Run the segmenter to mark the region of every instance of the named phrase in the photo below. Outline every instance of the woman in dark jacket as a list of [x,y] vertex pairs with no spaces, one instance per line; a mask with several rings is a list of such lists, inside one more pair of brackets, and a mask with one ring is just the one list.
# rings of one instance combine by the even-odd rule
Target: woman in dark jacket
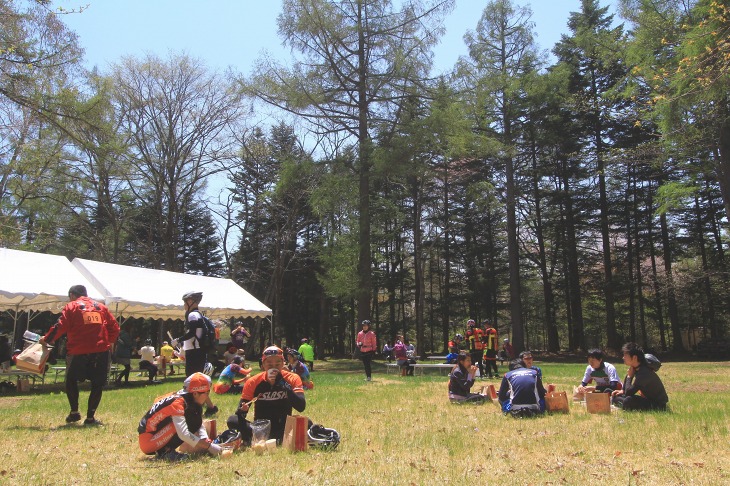
[[114,359],[116,363],[124,366],[124,370],[120,372],[115,381],[117,386],[121,386],[123,378],[125,384],[128,384],[131,367],[131,360],[134,349],[134,342],[127,328],[123,328],[120,332],[116,344]]
[[449,379],[449,400],[453,403],[482,403],[488,399],[486,395],[469,392],[474,383],[474,377],[478,368],[472,364],[470,355],[465,353],[460,353],[457,359],[457,363],[450,374]]

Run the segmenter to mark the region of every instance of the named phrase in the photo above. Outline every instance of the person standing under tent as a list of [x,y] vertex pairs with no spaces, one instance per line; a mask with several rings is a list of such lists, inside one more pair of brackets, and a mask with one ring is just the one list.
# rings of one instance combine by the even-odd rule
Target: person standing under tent
[[[181,340],[182,342],[182,347],[185,358],[185,373],[187,377],[197,372],[204,373],[207,358],[205,350],[200,347],[200,341],[203,336],[204,326],[203,316],[198,307],[204,293],[197,291],[186,292],[182,297],[185,311],[185,327],[187,331],[185,335],[178,339],[173,340],[172,345],[176,347]],[[210,416],[215,415],[218,411],[218,407],[213,404],[209,395],[205,403],[206,407],[205,416]]]
[[128,384],[131,367],[131,360],[134,349],[134,341],[127,329],[129,326],[125,324],[121,330],[116,343],[114,351],[114,359],[116,363],[121,365],[125,368],[116,376],[115,382],[116,386],[122,386],[122,380],[124,380],[124,385]]
[[106,306],[89,298],[84,285],[73,285],[68,292],[69,302],[63,309],[59,319],[38,342],[43,345],[53,343],[63,336],[67,337],[66,377],[65,384],[67,397],[71,410],[66,419],[67,424],[82,420],[79,410],[79,393],[78,382],[89,379],[91,386],[84,425],[102,425],[95,417],[95,413],[101,401],[103,388],[107,384],[111,355],[111,348],[118,338],[120,331],[118,323]]
[[247,342],[250,337],[250,332],[246,329],[241,321],[237,321],[234,328],[231,333],[231,345],[235,346],[237,350],[238,349],[244,349]]
[[167,366],[170,365],[170,370],[169,374],[174,376],[174,369],[171,363],[174,357],[174,348],[170,346],[168,341],[163,341],[160,351],[160,368],[163,372],[163,377],[167,378]]

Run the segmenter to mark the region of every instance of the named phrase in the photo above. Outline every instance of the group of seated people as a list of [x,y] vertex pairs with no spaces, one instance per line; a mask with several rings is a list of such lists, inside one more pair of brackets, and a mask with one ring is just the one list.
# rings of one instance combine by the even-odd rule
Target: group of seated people
[[[138,428],[140,449],[146,454],[156,456],[161,459],[175,461],[187,459],[190,453],[206,452],[212,455],[221,455],[225,450],[208,435],[203,424],[203,406],[212,390],[221,389],[218,382],[214,387],[209,376],[202,373],[194,373],[186,379],[182,390],[158,398],[140,422]],[[251,377],[251,369],[239,374],[243,377],[238,383],[231,382],[225,392],[229,393],[233,386],[240,386],[241,398],[237,408],[227,421],[228,429],[239,435],[243,443],[250,444],[252,437],[252,423],[248,416],[250,409],[254,408],[253,420],[268,419],[271,423],[270,437],[281,443],[284,433],[286,418],[293,410],[303,412],[306,405],[303,382],[299,374],[286,368],[285,363],[296,370],[301,368],[294,359],[295,350],[288,349],[286,353],[278,347],[270,346],[263,351],[261,363],[262,372]],[[234,369],[242,364],[233,362],[229,366]]]
[[[663,384],[656,372],[657,367],[652,363],[657,359],[650,355],[648,360],[642,348],[636,343],[626,343],[622,349],[624,363],[628,368],[627,375],[622,383],[614,366],[604,360],[603,352],[598,349],[591,349],[588,354],[588,364],[579,391],[584,392],[610,393],[615,406],[624,410],[666,410],[669,399]],[[527,416],[543,413],[545,409],[545,396],[547,392],[542,382],[542,370],[534,365],[531,351],[523,351],[518,358],[510,362],[509,371],[503,377],[498,395],[498,400],[504,413],[516,416]],[[486,394],[470,392],[475,380],[477,367],[471,363],[471,357],[465,353],[460,353],[449,379],[449,400],[454,403],[482,403],[490,399]]]
[[[217,381],[213,386],[213,391],[218,394],[233,393],[241,393],[244,383],[249,377],[251,372],[251,368],[246,366],[243,355],[234,352],[235,348],[232,345],[226,353],[232,355],[231,359],[219,375]],[[309,369],[298,350],[291,348],[285,348],[284,355],[288,371],[297,374],[300,378],[304,389],[311,389],[315,386],[310,377]]]

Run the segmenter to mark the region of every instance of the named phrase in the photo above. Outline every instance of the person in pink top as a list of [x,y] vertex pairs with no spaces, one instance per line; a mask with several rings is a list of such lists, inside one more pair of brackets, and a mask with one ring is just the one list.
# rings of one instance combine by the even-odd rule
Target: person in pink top
[[356,344],[359,351],[360,357],[364,365],[366,377],[366,381],[371,381],[371,361],[377,349],[377,340],[374,332],[370,329],[371,325],[370,320],[362,320],[362,329],[358,334],[356,340]]

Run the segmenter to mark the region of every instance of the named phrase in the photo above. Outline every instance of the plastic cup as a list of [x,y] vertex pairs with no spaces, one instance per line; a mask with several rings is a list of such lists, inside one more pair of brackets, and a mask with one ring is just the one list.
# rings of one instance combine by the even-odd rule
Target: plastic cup
[[270,420],[266,419],[258,419],[253,422],[251,426],[252,428],[252,443],[256,444],[260,442],[264,442],[269,439],[271,424]]

